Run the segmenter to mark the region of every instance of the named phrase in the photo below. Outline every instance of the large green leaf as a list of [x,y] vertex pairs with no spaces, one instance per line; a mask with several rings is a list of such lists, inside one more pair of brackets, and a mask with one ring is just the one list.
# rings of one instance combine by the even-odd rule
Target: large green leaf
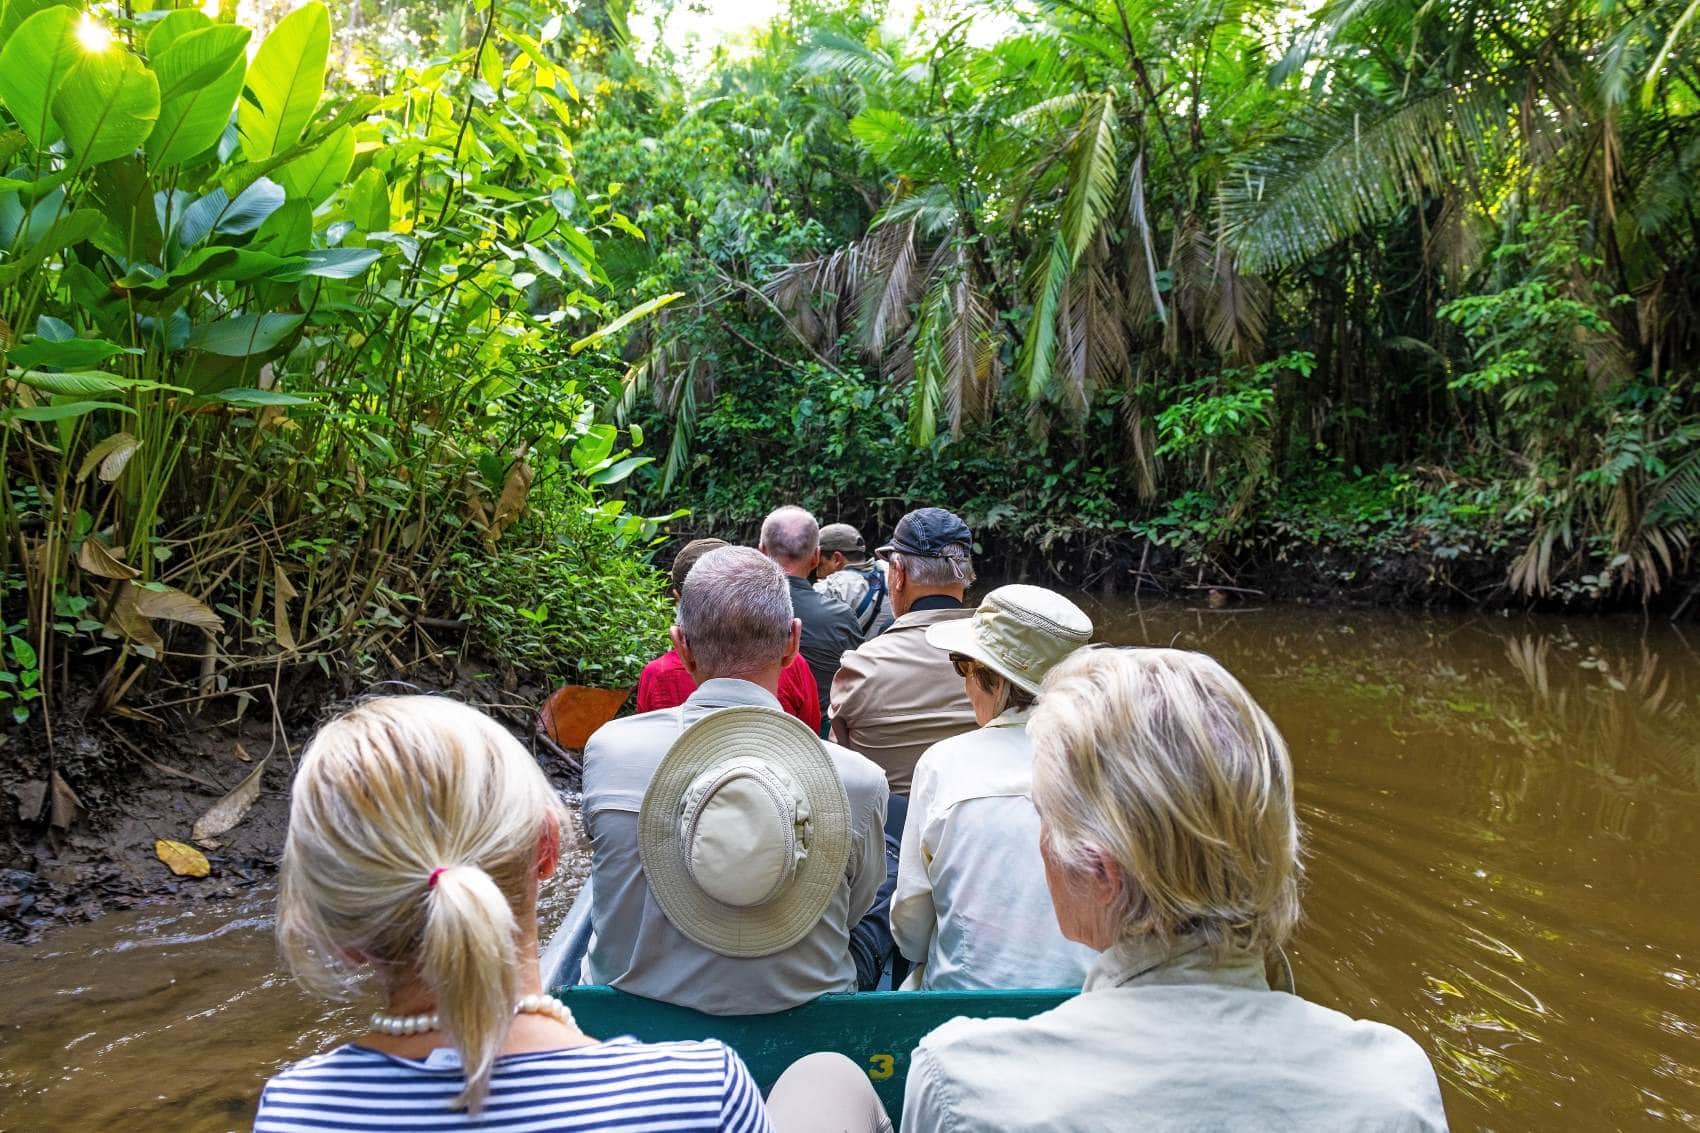
[[[249,30],[231,25],[213,25],[187,31],[173,37],[163,37],[164,23],[148,39],[154,68],[160,84],[161,104],[158,121],[146,144],[148,156],[157,168],[174,165],[199,155],[215,144],[227,125],[242,88],[247,67],[245,48],[250,36]],[[178,17],[199,16],[197,11],[174,12],[165,23]]]
[[81,53],[74,34],[79,15],[73,8],[58,6],[39,11],[22,22],[0,47],[0,97],[29,140],[40,149],[60,139],[61,131],[53,115],[53,103],[68,74],[77,64]]
[[112,410],[135,415],[135,410],[128,406],[109,402],[87,401],[76,401],[34,406],[0,409],[0,420],[19,420],[43,422],[60,421],[82,416],[98,410]]
[[16,347],[8,354],[8,361],[17,366],[30,369],[45,365],[61,370],[76,370],[96,365],[115,355],[128,352],[138,352],[107,340],[74,338],[63,341],[55,341],[41,336],[32,341]]
[[195,328],[190,334],[188,348],[222,356],[241,358],[270,351],[284,341],[303,321],[304,316],[268,313],[233,317]]
[[43,260],[61,248],[77,244],[87,239],[99,229],[105,219],[100,211],[95,209],[79,209],[54,222],[42,238],[27,245],[18,257],[0,264],[0,287],[9,286]]
[[244,248],[221,246],[197,248],[171,271],[156,277],[133,273],[117,281],[115,286],[131,291],[159,294],[207,280],[237,283],[263,278],[284,280],[301,277],[308,262],[300,257],[281,257]]
[[305,199],[314,208],[326,201],[343,183],[352,167],[355,155],[355,142],[352,127],[344,126],[305,155],[281,167],[277,172],[277,178],[291,198]]
[[7,376],[12,380],[49,394],[78,397],[89,397],[135,390],[169,388],[156,383],[95,371],[84,371],[65,373],[28,370],[14,370]]
[[357,227],[366,232],[376,232],[388,229],[390,221],[389,191],[382,172],[374,167],[369,167],[358,176],[350,187],[345,206],[347,214]]
[[369,249],[336,248],[311,250],[302,254],[308,266],[303,274],[309,276],[334,279],[350,279],[364,274],[367,269],[381,257],[380,249]]
[[323,5],[314,1],[296,10],[282,20],[262,44],[248,69],[245,86],[250,97],[238,103],[237,120],[244,155],[254,163],[274,156],[294,145],[300,138],[323,92],[330,36],[329,18]]
[[0,45],[5,44],[24,22],[33,15],[48,8],[61,6],[70,7],[66,0],[0,0]]
[[156,77],[136,56],[117,46],[85,55],[53,99],[53,113],[75,158],[75,168],[82,169],[127,154],[142,146],[153,129],[160,111],[160,93]]

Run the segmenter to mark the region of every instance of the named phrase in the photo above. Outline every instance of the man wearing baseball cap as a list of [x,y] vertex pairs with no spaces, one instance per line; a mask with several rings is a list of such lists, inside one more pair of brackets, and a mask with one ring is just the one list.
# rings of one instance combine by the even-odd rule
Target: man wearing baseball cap
[[886,564],[868,553],[864,540],[858,529],[848,523],[834,523],[820,529],[820,563],[817,569],[819,579],[815,584],[816,591],[837,599],[855,614],[865,639],[870,640],[887,629],[895,617],[891,607]]
[[947,656],[926,642],[928,626],[972,615],[962,604],[973,578],[971,530],[958,516],[942,508],[923,508],[907,513],[897,524],[890,542],[875,553],[888,564],[887,578],[896,619],[882,635],[844,654],[841,668],[831,686],[830,718],[834,738],[884,768],[893,794],[907,795],[915,761],[934,743],[975,729],[975,713]]

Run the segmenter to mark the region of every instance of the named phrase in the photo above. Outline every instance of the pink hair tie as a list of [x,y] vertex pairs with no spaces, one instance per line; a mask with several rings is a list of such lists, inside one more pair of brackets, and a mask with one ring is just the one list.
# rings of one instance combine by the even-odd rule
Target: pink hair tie
[[439,875],[443,873],[448,867],[437,867],[431,871],[427,884],[427,889],[434,889],[437,883]]

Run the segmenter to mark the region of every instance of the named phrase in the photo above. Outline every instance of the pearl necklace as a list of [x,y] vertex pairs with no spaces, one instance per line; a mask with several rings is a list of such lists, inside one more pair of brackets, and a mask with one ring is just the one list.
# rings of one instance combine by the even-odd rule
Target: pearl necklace
[[[372,1032],[395,1036],[402,1036],[433,1032],[440,1029],[439,1013],[432,1013],[400,1016],[375,1013],[369,1018]],[[535,994],[522,997],[514,1007],[514,1015],[535,1014],[550,1017],[566,1027],[575,1027],[573,1015],[565,1003],[551,995]]]

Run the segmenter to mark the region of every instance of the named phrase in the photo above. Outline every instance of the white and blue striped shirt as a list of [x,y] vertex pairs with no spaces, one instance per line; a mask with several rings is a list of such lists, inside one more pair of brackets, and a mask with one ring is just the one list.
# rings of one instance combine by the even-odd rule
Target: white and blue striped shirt
[[424,1060],[405,1059],[351,1044],[299,1061],[273,1077],[264,1088],[254,1126],[255,1133],[370,1133],[409,1130],[447,1131],[477,1130],[483,1133],[557,1133],[610,1130],[634,1133],[772,1133],[758,1089],[738,1055],[717,1040],[646,1044],[626,1036],[577,1049],[500,1056],[496,1061],[487,1098],[476,1117],[451,1107],[465,1080],[455,1050],[441,1047]]

